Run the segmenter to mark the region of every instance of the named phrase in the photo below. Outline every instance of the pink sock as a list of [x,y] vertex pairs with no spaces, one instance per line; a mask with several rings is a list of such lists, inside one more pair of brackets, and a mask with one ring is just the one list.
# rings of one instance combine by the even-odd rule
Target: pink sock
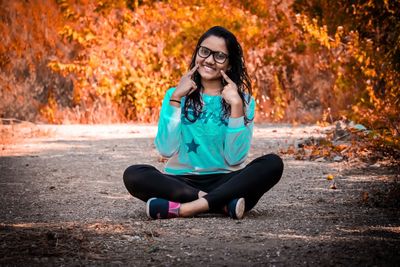
[[180,205],[182,204],[175,202],[169,201],[169,209],[168,214],[169,212],[169,217],[179,217],[179,213]]

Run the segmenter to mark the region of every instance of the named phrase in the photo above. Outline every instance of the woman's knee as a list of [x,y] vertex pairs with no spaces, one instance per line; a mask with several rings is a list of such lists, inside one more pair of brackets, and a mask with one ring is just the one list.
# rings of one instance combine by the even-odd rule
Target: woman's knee
[[271,153],[272,154],[265,155],[268,157],[269,161],[273,162],[273,164],[277,169],[279,171],[282,173],[283,172],[284,164],[282,159],[279,155]]
[[280,180],[283,172],[284,166],[284,164],[282,158],[278,155],[271,153],[272,154],[268,154],[261,157],[266,163],[266,166],[268,166],[268,178],[271,178],[271,175],[276,181],[276,183]]
[[140,180],[145,179],[146,173],[147,170],[154,168],[154,167],[150,165],[140,164],[138,165],[133,165],[129,167],[124,171],[123,176],[123,180],[126,187],[128,188],[132,187],[133,184],[140,183]]

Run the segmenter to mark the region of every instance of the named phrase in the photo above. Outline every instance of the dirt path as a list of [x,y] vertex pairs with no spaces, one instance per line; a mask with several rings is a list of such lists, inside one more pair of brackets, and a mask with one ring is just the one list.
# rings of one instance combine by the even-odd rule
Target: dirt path
[[[23,143],[3,145],[0,156],[0,265],[62,265],[173,266],[178,264],[193,266],[373,266],[398,266],[400,259],[400,212],[387,195],[398,173],[392,168],[343,163],[298,161],[284,156],[285,168],[281,182],[261,199],[256,208],[239,222],[225,217],[206,215],[195,218],[151,221],[146,218],[143,203],[127,194],[122,182],[122,173],[128,165],[140,163],[152,164],[161,169],[163,165],[152,143],[157,127],[144,125],[50,126],[39,126],[40,132],[47,132],[47,136],[26,139]],[[265,153],[274,152],[303,138],[320,135],[319,127],[295,127],[280,125],[257,125],[250,160]],[[331,182],[326,179],[328,174],[335,175],[337,189],[330,189]]]

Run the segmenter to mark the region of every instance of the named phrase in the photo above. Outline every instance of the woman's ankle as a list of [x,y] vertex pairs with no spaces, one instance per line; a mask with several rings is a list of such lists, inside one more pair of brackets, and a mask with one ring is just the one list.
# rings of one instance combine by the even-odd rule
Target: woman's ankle
[[187,217],[191,216],[188,214],[190,214],[188,208],[187,210],[187,205],[183,204],[182,203],[179,209],[179,217]]
[[207,200],[203,198],[200,198],[192,202],[182,203],[179,210],[179,217],[191,217],[197,214],[208,211],[209,209]]

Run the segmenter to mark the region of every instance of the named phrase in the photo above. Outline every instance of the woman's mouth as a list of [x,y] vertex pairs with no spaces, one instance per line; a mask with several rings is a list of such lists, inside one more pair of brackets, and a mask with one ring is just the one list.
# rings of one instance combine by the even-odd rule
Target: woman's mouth
[[216,69],[210,66],[204,65],[202,66],[205,71],[210,72],[214,72],[215,70]]

